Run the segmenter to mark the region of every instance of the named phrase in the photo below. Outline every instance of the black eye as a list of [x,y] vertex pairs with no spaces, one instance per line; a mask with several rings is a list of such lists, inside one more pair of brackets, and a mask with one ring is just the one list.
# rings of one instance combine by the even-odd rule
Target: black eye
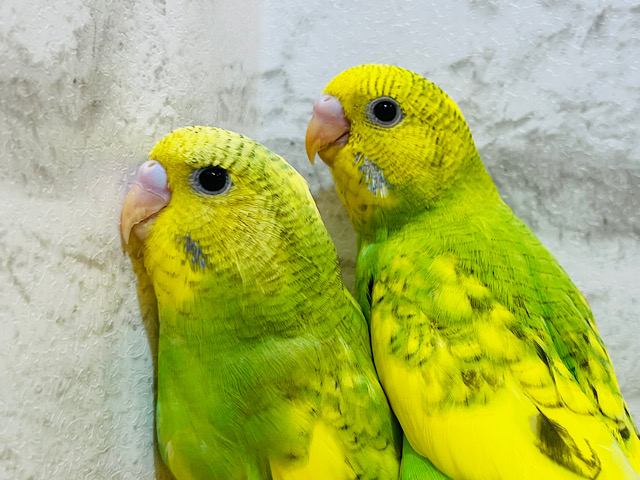
[[231,186],[231,180],[227,172],[224,168],[217,166],[211,166],[195,170],[192,177],[192,182],[195,189],[202,193],[209,195],[218,195],[226,192]]
[[392,127],[398,124],[403,118],[403,113],[398,103],[393,99],[389,97],[382,97],[372,101],[367,105],[366,110],[367,116],[371,122],[378,126],[387,127]]

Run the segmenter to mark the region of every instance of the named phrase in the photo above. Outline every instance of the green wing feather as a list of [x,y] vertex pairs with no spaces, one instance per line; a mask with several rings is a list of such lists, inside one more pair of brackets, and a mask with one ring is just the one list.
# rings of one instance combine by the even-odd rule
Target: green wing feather
[[[412,438],[407,418],[413,415],[428,417],[474,406],[483,406],[502,398],[500,391],[515,388],[528,398],[528,407],[536,407],[520,419],[533,418],[531,430],[539,452],[563,468],[590,479],[605,468],[588,442],[606,442],[609,434],[627,457],[637,465],[640,451],[635,427],[622,398],[611,364],[586,302],[564,271],[530,231],[503,203],[488,211],[470,211],[459,220],[453,220],[445,211],[440,218],[433,210],[422,222],[416,221],[391,234],[383,242],[361,245],[357,269],[357,287],[358,297],[372,325],[372,339],[377,367],[392,404],[405,430]],[[422,404],[402,402],[398,396],[406,396],[391,379],[398,373],[394,368],[384,371],[389,358],[394,358],[408,369],[421,372]],[[590,436],[574,425],[589,418],[605,426],[607,433]],[[438,465],[445,465],[440,458],[430,458]],[[416,408],[422,411],[404,412],[405,408]],[[389,331],[388,335],[377,335],[375,331]],[[423,453],[430,449],[421,445]]]

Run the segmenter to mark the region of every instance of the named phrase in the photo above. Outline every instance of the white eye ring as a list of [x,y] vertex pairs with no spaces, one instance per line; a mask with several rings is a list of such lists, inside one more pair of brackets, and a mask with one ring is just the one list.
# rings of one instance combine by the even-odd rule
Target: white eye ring
[[191,176],[191,182],[194,189],[203,194],[213,196],[224,194],[229,190],[232,185],[231,179],[228,173],[224,168],[217,166],[209,166],[194,170]]
[[378,126],[389,128],[393,127],[400,123],[404,119],[404,115],[400,106],[395,99],[388,97],[381,97],[371,101],[366,107],[366,114],[369,121]]

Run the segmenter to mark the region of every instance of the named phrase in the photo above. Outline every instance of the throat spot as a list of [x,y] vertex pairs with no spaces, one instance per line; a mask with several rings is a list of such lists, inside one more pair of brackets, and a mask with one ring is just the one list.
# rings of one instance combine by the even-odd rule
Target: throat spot
[[183,244],[185,256],[186,256],[192,270],[196,271],[205,269],[209,262],[206,255],[196,241],[191,238],[189,234],[181,238],[179,236],[176,241]]
[[368,157],[359,152],[354,159],[355,164],[359,167],[359,171],[364,175],[368,190],[376,196],[383,198],[387,196],[392,185],[388,183],[381,169]]

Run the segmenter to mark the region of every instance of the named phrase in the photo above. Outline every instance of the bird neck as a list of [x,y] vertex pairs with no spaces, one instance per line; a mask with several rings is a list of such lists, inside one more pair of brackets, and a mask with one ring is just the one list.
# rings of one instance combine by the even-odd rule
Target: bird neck
[[447,178],[435,197],[420,185],[414,186],[397,186],[398,201],[388,208],[381,208],[372,214],[368,222],[360,222],[357,217],[351,217],[354,228],[363,242],[369,244],[383,241],[391,234],[408,224],[427,219],[433,219],[441,217],[452,219],[461,219],[482,210],[504,204],[493,182],[484,167],[477,151],[473,148],[473,152],[469,155],[455,174]]
[[[158,300],[161,328],[161,334],[181,339],[195,347],[204,340],[210,345],[214,344],[219,349],[226,349],[267,338],[296,336],[309,329],[319,331],[330,330],[329,322],[337,321],[336,316],[321,313],[346,301],[339,272],[336,253],[328,234],[324,230],[313,235],[295,231],[290,238],[280,238],[281,244],[273,249],[274,255],[264,258],[252,252],[253,261],[222,261],[207,266],[206,274],[196,278],[190,270],[181,269],[185,278],[172,272],[170,278],[164,278],[161,271],[154,271],[154,286]],[[311,227],[302,224],[300,230]],[[303,237],[307,243],[298,242]]]

